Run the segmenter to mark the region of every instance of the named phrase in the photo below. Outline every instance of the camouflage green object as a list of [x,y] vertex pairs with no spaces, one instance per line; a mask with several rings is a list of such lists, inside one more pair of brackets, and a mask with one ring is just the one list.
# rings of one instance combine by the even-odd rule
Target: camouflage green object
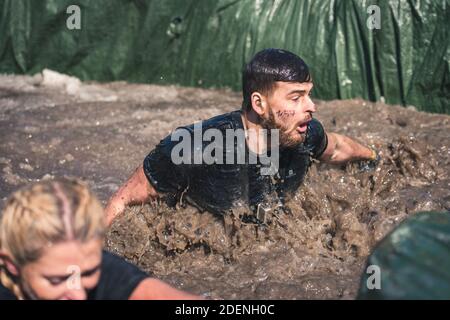
[[374,284],[373,279],[374,272],[364,273],[361,281],[358,299],[450,299],[450,213],[426,212],[416,214],[400,224],[396,229],[380,242],[368,260],[365,271],[368,266],[378,266],[381,276],[380,289],[369,289],[367,283]]
[[[306,0],[163,0],[0,0],[0,73],[35,73],[47,68],[79,77],[83,80],[123,81],[208,87],[229,87],[236,90],[241,90],[241,71],[244,64],[259,50],[270,47],[284,48],[300,55],[311,67],[315,83],[314,96],[320,99],[343,99],[357,97],[375,101],[384,97],[387,103],[414,105],[425,111],[450,113],[450,56],[448,23],[450,19],[449,0],[342,0],[328,1]],[[70,5],[78,5],[81,11],[81,29],[69,30],[65,25],[70,15],[66,11]]]

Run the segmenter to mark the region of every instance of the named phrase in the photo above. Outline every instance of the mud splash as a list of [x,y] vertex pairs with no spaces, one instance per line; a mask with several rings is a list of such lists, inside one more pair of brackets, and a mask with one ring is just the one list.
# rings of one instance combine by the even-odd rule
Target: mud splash
[[[439,188],[439,181],[445,179],[445,172],[433,154],[435,150],[412,136],[401,136],[378,146],[383,158],[377,168],[371,172],[361,171],[357,162],[338,168],[318,163],[311,168],[304,185],[287,204],[286,210],[275,210],[265,227],[243,223],[237,213],[223,218],[200,212],[190,207],[168,208],[163,202],[131,208],[113,227],[108,238],[108,247],[134,262],[145,266],[159,276],[183,281],[185,288],[214,297],[271,299],[284,298],[352,298],[355,294],[363,261],[375,244],[410,213],[420,210],[449,210],[450,191]],[[432,197],[424,202],[411,198],[406,190],[426,186]],[[192,277],[197,278],[199,274],[204,275],[193,284]]]

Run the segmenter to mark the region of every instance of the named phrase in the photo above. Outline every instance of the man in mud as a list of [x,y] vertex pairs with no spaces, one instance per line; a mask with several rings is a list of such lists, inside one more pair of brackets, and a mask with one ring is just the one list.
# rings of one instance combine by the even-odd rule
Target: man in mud
[[[159,143],[148,155],[130,178],[112,197],[107,205],[106,212],[109,224],[129,205],[145,203],[161,197],[175,204],[184,200],[202,210],[224,216],[237,209],[241,218],[263,224],[274,207],[282,208],[285,202],[300,186],[313,158],[330,163],[338,164],[361,159],[375,165],[378,157],[373,149],[366,147],[343,135],[326,132],[320,122],[312,117],[317,108],[311,99],[313,84],[308,67],[300,57],[288,51],[277,49],[265,49],[254,56],[243,71],[243,101],[241,110],[220,115],[193,125],[179,128]],[[180,141],[180,136],[189,141]],[[179,148],[182,142],[186,148]]]

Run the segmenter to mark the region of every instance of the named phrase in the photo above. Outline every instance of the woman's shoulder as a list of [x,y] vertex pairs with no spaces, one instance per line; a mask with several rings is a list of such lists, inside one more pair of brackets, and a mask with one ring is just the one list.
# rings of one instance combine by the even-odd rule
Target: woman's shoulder
[[143,271],[136,266],[122,258],[110,252],[104,250],[102,254],[101,275],[96,288],[89,293],[89,299],[100,300],[107,300],[111,299],[118,300],[128,299],[133,291],[138,286],[140,282],[149,277],[147,273]]
[[0,281],[0,300],[17,300],[17,298],[10,290],[3,286],[3,285]]

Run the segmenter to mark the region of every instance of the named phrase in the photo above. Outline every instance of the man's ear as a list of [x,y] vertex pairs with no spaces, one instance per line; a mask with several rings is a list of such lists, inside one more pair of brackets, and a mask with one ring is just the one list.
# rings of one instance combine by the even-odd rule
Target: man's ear
[[253,92],[251,95],[251,100],[252,108],[258,115],[263,116],[267,111],[267,104],[265,96],[258,92]]
[[19,275],[19,271],[16,265],[13,263],[11,258],[9,254],[3,251],[0,251],[0,265],[4,265],[8,272],[15,276],[17,276]]

